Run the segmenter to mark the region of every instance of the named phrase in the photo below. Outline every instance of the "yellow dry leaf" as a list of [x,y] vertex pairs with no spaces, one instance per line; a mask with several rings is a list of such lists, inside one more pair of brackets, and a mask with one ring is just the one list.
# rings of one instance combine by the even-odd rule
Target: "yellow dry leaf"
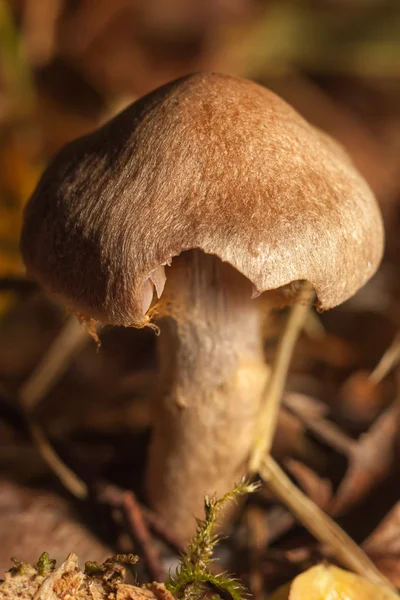
[[289,588],[286,586],[277,591],[270,600],[399,600],[399,596],[386,587],[371,582],[360,576],[331,565],[319,565],[308,570],[295,578]]

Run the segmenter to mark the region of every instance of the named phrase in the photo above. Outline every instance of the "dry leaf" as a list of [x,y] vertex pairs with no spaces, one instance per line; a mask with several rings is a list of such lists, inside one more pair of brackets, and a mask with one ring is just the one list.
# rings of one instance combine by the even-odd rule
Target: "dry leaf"
[[55,559],[60,562],[68,552],[73,551],[78,552],[82,560],[102,561],[111,553],[110,549],[98,539],[93,534],[80,520],[79,514],[71,503],[55,494],[44,489],[30,488],[5,480],[0,480],[0,537],[1,541],[0,552],[0,580],[3,573],[10,565],[10,557],[14,556],[27,562],[35,562],[41,552],[45,550]]
[[396,502],[398,503],[392,508],[374,531],[363,544],[363,547],[368,553],[380,570],[396,585],[400,588],[400,502]]

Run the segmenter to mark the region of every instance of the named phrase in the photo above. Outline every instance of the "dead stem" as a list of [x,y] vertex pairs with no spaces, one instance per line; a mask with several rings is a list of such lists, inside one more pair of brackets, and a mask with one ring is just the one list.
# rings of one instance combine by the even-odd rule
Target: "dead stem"
[[156,534],[166,542],[173,550],[179,554],[183,551],[184,545],[174,537],[173,530],[173,524],[167,523],[162,523],[158,516],[155,514],[156,527],[154,527],[153,513],[148,509],[140,504],[133,492],[124,490],[108,482],[101,482],[94,487],[95,499],[102,504],[107,504],[113,509],[117,509],[122,515],[126,525],[127,530],[134,545],[143,556],[145,565],[150,577],[156,581],[165,581],[165,575],[158,549],[149,533],[149,529],[157,529]]
[[159,554],[152,540],[145,522],[141,508],[134,494],[130,491],[127,491],[122,494],[121,503],[121,509],[128,526],[128,529],[134,543],[136,543],[139,550],[144,556],[145,563],[151,579],[160,582],[165,580],[165,573],[161,563]]
[[71,315],[67,320],[59,333],[29,378],[21,387],[19,393],[19,399],[24,409],[30,411],[34,408],[64,373],[68,368],[72,358],[80,350],[91,340],[85,327],[81,325],[75,315]]
[[69,492],[79,499],[85,499],[88,495],[88,490],[86,485],[62,460],[51,445],[39,423],[33,417],[32,412],[35,407],[67,369],[73,356],[85,345],[90,338],[85,328],[80,324],[75,316],[70,316],[34,371],[25,383],[21,386],[18,396],[18,401],[24,413],[32,439],[44,461]]
[[56,475],[67,490],[80,500],[86,499],[88,495],[88,489],[85,483],[63,462],[47,439],[41,427],[30,417],[28,417],[28,425],[33,440],[41,456],[45,462],[50,468],[52,472]]
[[369,376],[370,382],[376,385],[386,377],[395,366],[399,363],[400,359],[400,332],[398,332],[389,347],[385,352],[376,366]]
[[302,410],[301,404],[300,400],[304,399],[308,401],[309,397],[302,394],[292,393],[285,395],[284,403],[287,408],[298,417],[305,426],[319,439],[326,444],[333,448],[338,452],[349,457],[357,446],[358,442],[345,433],[333,422],[326,419],[322,416],[317,414]]
[[291,310],[284,332],[280,339],[271,371],[271,375],[266,384],[261,405],[254,444],[250,459],[249,468],[251,473],[257,472],[264,456],[270,452],[276,428],[278,416],[289,367],[294,347],[305,322],[314,293],[308,282],[303,282],[296,303]]

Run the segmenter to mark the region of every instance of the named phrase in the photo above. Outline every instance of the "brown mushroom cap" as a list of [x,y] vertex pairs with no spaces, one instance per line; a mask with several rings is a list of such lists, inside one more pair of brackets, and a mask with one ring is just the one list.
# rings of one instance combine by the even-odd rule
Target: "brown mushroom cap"
[[316,290],[320,309],[333,307],[353,295],[374,273],[380,261],[383,247],[383,229],[380,213],[371,191],[340,146],[310,125],[279,97],[253,82],[216,74],[195,74],[165,85],[139,100],[100,129],[67,145],[50,164],[26,208],[21,250],[30,273],[75,310],[114,324],[129,325],[143,320],[142,302],[146,283],[154,270],[185,250],[197,248],[228,262],[251,281],[259,292],[277,288],[296,280],[308,280]]

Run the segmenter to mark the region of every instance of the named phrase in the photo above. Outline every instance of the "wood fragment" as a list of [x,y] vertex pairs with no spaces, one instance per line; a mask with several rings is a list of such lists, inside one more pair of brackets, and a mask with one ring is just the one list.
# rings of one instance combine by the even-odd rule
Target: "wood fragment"
[[152,583],[145,587],[134,586],[124,583],[123,578],[125,571],[120,562],[124,556],[115,556],[99,566],[98,572],[94,569],[84,571],[79,567],[77,555],[71,553],[58,569],[55,569],[44,575],[40,574],[35,567],[23,563],[7,572],[4,580],[0,585],[0,598],[10,600],[73,600],[173,600],[172,596],[162,583]]

